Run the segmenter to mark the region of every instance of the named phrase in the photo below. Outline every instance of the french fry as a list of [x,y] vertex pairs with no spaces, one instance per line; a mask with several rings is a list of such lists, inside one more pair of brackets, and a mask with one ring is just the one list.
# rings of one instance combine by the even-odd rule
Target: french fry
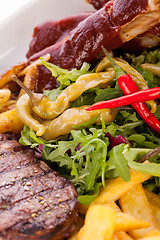
[[150,178],[151,176],[147,174],[141,173],[134,170],[130,170],[130,172],[131,178],[129,182],[125,182],[119,177],[118,177],[114,179],[110,179],[106,180],[106,186],[103,188],[102,189],[99,195],[96,199],[92,204],[103,204],[107,203],[111,201],[115,201],[119,199],[122,195],[131,189],[138,184]]
[[132,240],[134,239],[130,237],[127,233],[123,231],[120,231],[116,233],[118,238],[118,240]]
[[110,207],[115,210],[116,213],[121,213],[122,212],[120,208],[119,207],[115,202],[112,201],[106,204],[103,205],[106,206]]
[[147,197],[148,201],[160,208],[160,196],[155,194],[152,192],[151,192],[145,188],[144,187],[144,191]]
[[11,91],[8,89],[0,89],[0,104],[2,104],[8,101],[11,95]]
[[11,76],[14,75],[18,75],[22,70],[23,69],[24,69],[27,64],[25,63],[22,63],[18,64],[14,66],[5,73],[4,74],[0,76],[0,88],[4,87],[7,83],[11,81]]
[[128,232],[128,231],[137,229],[149,227],[150,225],[150,224],[131,215],[126,213],[120,212],[118,213],[116,213],[116,225],[115,227],[116,231],[123,231]]
[[116,232],[115,234],[114,232],[113,239],[114,240],[119,240],[119,239]]
[[147,227],[151,226],[150,225],[150,224],[137,218],[136,218],[129,214],[125,213],[122,212],[120,208],[119,208],[115,202],[108,202],[110,203],[103,205],[106,206],[111,207],[116,213],[116,225],[115,227],[116,231],[126,231],[126,232],[130,230],[137,229]]
[[116,214],[114,210],[110,207],[105,206],[101,205],[91,205],[88,210],[86,214],[85,223],[84,225],[79,232],[76,240],[94,240],[92,239],[101,240],[113,240],[113,236],[115,228],[115,224]]
[[139,184],[123,195],[120,198],[119,202],[121,207],[124,212],[132,215],[137,218],[141,219],[141,220],[145,219],[150,225],[150,227],[144,228],[143,228],[136,230],[129,231],[129,234],[135,239],[141,238],[148,232],[152,230],[156,230],[158,229],[158,225],[156,222],[151,209],[149,205],[148,201],[143,189],[142,184]]
[[22,129],[23,128],[23,124],[19,118],[17,114],[16,109],[12,109],[12,110],[7,111],[0,114],[0,133],[8,132],[10,131],[15,133],[19,133]]
[[149,202],[149,204],[152,210],[154,216],[159,226],[160,226],[160,196],[157,195],[152,192],[151,192],[144,188],[145,193]]
[[160,236],[160,231],[158,230],[153,230],[151,231],[144,235],[146,236],[143,237],[149,237],[156,236]]
[[[41,59],[39,59],[33,62],[28,66],[21,71],[18,76],[20,77],[25,75],[23,83],[25,83],[23,84],[32,91],[36,90],[35,89],[35,87],[38,71],[38,66],[42,65],[42,63]],[[48,61],[50,59],[50,55],[48,54],[47,54],[43,57],[45,61]],[[19,94],[18,98],[26,92],[22,89],[21,90]]]
[[158,236],[154,236],[141,238],[140,240],[160,240],[160,235]]

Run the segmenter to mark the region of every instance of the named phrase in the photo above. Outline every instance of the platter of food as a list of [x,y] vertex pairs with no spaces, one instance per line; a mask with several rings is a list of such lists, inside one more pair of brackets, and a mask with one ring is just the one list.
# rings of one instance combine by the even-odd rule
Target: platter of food
[[160,106],[160,0],[154,0],[70,0],[38,1],[31,2],[0,25],[1,38],[0,45],[0,170],[0,239],[5,240],[19,239],[74,240],[160,240]]

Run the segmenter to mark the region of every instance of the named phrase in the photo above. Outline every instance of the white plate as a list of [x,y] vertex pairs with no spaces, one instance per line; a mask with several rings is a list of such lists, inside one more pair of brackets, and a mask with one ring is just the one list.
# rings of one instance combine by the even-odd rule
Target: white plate
[[88,11],[93,10],[92,6],[88,4],[85,0],[33,0],[27,4],[22,8],[18,10],[7,19],[1,23],[0,28],[0,74],[1,74],[13,65],[26,59],[25,56],[28,49],[34,27],[39,24],[47,20],[54,20],[58,19],[84,11]]

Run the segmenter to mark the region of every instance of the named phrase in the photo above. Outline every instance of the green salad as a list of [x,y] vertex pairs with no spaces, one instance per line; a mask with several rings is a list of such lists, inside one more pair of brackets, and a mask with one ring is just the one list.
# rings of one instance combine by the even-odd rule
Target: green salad
[[[84,204],[89,204],[97,197],[101,185],[105,186],[105,179],[120,176],[126,182],[130,181],[130,175],[129,168],[152,175],[152,177],[144,183],[145,187],[158,195],[160,191],[160,140],[159,135],[148,126],[138,114],[130,105],[119,107],[115,120],[110,123],[105,123],[104,119],[101,117],[99,122],[95,121],[99,118],[99,114],[88,121],[73,127],[69,134],[62,135],[53,140],[43,140],[43,138],[37,136],[35,132],[25,125],[21,133],[20,143],[35,149],[47,164],[58,171],[67,179],[73,182],[79,194],[79,201]],[[59,88],[49,91],[44,90],[44,94],[53,101],[55,100],[62,91],[76,81],[79,77],[89,73],[95,73],[97,68],[91,69],[90,64],[84,63],[80,70],[73,69],[72,71],[65,70],[46,62],[42,59],[43,64],[50,70],[59,83]],[[160,67],[160,48],[152,51],[145,51],[138,56],[127,54],[121,57],[129,62],[131,66],[139,72],[144,78],[149,88],[160,86],[160,76],[147,69],[142,69],[141,65],[145,63],[151,63]],[[115,78],[111,85],[106,87],[97,86],[86,90],[71,103],[70,108],[78,107],[87,105],[91,105],[98,102],[116,98],[124,95]],[[154,115],[160,120],[160,100],[156,99],[157,109]]]

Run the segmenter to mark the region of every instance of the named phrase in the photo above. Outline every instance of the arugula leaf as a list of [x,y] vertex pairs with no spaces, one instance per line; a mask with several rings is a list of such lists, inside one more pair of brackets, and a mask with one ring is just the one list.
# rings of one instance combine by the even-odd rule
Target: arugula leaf
[[47,158],[47,160],[53,161],[59,156],[63,157],[68,150],[74,151],[76,147],[78,144],[78,142],[71,140],[73,141],[58,141],[57,146],[59,147],[57,148],[50,153]]
[[72,126],[76,129],[90,128],[93,124],[94,124],[100,115],[99,113],[98,115],[88,121],[88,122],[80,124],[81,125]]
[[104,187],[105,183],[105,169],[107,153],[107,145],[109,145],[109,143],[107,144],[103,141],[100,139],[92,139],[92,140],[88,142],[88,144],[84,147],[82,147],[82,150],[87,151],[89,145],[91,144],[95,145],[94,151],[92,153],[91,160],[92,160],[89,166],[89,173],[87,177],[86,178],[85,183],[85,187],[87,191],[91,189],[92,189],[93,185],[94,185],[96,176],[101,168],[102,175],[101,173],[102,183]]
[[108,88],[104,89],[98,96],[97,95],[94,101],[97,102],[108,100],[120,97],[121,96],[123,96],[123,92],[122,91],[118,89],[118,90],[114,88]]
[[49,99],[53,101],[57,99],[56,98],[60,95],[63,90],[62,90],[59,88],[51,90],[43,90],[44,95],[46,95]]
[[72,102],[71,107],[71,108],[76,107],[78,107],[88,105],[92,105],[94,102],[95,96],[95,92],[90,92],[86,91],[82,93],[83,94],[79,96],[76,100]]
[[[30,129],[25,125],[22,131],[21,132],[21,138],[19,139],[19,143],[20,143],[25,146],[31,146],[32,144],[32,142],[30,138]],[[38,143],[37,144],[38,146]]]
[[97,197],[99,193],[100,189],[101,184],[102,185],[101,183],[97,183],[95,187],[94,194],[90,195],[83,195],[78,197],[78,201],[82,204],[84,205],[88,205],[94,201]]
[[135,170],[143,173],[150,174],[151,176],[155,176],[160,177],[160,164],[152,163],[144,164],[137,162],[129,160],[128,163],[129,167]]
[[121,144],[119,145],[118,145],[114,147],[110,150],[109,155],[108,153],[109,157],[108,164],[111,165],[115,166],[115,168],[119,176],[126,182],[128,182],[130,180],[130,176],[129,169],[127,165],[127,162],[125,158],[122,153],[124,150],[124,146],[125,148],[126,144]]
[[82,75],[89,73],[90,64],[84,62],[80,70],[74,69],[73,69],[70,71],[66,69],[63,69],[51,63],[44,61],[44,59],[43,58],[39,58],[42,60],[42,64],[51,71],[53,77],[56,77],[58,82],[60,83],[60,87],[61,89],[68,86],[73,82],[74,82]]

